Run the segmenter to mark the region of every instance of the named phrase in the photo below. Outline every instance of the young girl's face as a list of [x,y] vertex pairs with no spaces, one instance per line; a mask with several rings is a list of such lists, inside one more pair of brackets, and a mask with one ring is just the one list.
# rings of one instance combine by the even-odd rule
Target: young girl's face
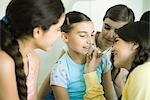
[[103,23],[102,29],[101,33],[96,35],[97,36],[96,40],[97,38],[96,42],[97,40],[97,46],[104,50],[105,50],[113,45],[115,32],[114,33],[115,29],[117,29],[123,26],[129,22],[119,21],[114,21],[109,18],[106,18]]
[[40,33],[42,33],[38,39],[37,44],[39,48],[46,51],[50,49],[55,41],[61,34],[61,30],[60,29],[64,21],[65,17],[65,15],[62,15],[58,21],[58,23],[50,26],[50,28],[48,30],[44,31],[40,30],[43,31]]
[[123,67],[122,68],[130,69],[127,67],[130,67],[134,59],[137,49],[138,46],[136,45],[132,42],[127,42],[122,39],[118,37],[115,39],[115,42],[112,49],[114,56],[114,62],[113,62],[115,67],[119,68]]
[[72,29],[71,30],[67,35],[67,43],[69,50],[73,50],[72,51],[83,55],[87,54],[89,49],[91,45],[92,43],[93,45],[94,30],[94,26],[92,22],[90,21],[85,21],[77,23],[76,23],[72,25]]

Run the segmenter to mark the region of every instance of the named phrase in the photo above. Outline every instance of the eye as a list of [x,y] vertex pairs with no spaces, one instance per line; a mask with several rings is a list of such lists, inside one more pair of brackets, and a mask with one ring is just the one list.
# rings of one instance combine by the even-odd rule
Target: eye
[[85,37],[87,35],[78,35],[81,37]]
[[115,43],[119,41],[119,39],[115,39],[114,42]]
[[106,30],[110,30],[112,28],[108,26],[104,26],[104,27]]

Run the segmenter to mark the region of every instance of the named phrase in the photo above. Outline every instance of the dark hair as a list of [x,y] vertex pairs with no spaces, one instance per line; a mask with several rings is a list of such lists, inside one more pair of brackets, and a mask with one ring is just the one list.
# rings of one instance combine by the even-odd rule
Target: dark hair
[[142,64],[147,61],[150,56],[150,24],[143,22],[133,22],[135,23],[128,24],[122,27],[117,30],[116,29],[116,33],[117,33],[119,37],[128,42],[135,42],[139,44],[138,52],[132,65],[131,69],[128,71],[130,72],[136,67],[141,64]]
[[129,23],[134,21],[135,19],[134,12],[129,8],[125,5],[121,4],[120,4],[113,6],[108,9],[105,14],[103,18],[103,22],[106,18],[109,18],[114,21],[118,21],[129,22]]
[[65,21],[64,22],[61,28],[62,31],[66,33],[70,32],[72,28],[72,24],[84,21],[91,21],[91,19],[86,15],[80,12],[76,11],[70,11],[72,12],[68,12],[66,15]]
[[33,30],[33,29],[37,27],[41,27],[43,30],[47,30],[52,25],[58,23],[58,21],[60,17],[64,12],[64,7],[61,1],[62,0],[12,0],[7,7],[5,16],[0,22],[0,31],[1,43],[0,48],[10,55],[13,59],[15,63],[15,69],[17,85],[18,93],[20,100],[27,100],[27,91],[26,80],[26,76],[24,72],[23,65],[24,67],[22,56],[20,52],[19,51],[19,46],[17,40],[18,39],[24,38],[28,36],[32,36]]
[[146,11],[145,14],[144,12],[140,19],[140,21],[142,21],[150,23],[150,11]]

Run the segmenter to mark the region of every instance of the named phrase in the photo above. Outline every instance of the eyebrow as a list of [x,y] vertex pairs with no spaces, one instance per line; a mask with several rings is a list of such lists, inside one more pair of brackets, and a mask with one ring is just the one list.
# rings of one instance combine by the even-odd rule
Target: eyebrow
[[[86,31],[79,31],[76,33],[89,33]],[[94,31],[94,29],[92,33],[96,32]]]
[[107,27],[111,27],[109,28],[116,30],[114,29],[118,29],[114,27],[109,25],[110,24],[104,23]]

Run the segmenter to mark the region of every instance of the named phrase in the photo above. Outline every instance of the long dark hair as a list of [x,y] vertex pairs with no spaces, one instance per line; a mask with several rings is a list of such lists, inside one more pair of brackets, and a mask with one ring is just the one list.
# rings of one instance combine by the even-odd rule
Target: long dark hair
[[147,12],[144,12],[140,19],[140,21],[142,21],[150,23],[150,11],[145,11]]
[[113,6],[108,9],[105,14],[103,18],[103,22],[106,18],[109,18],[114,21],[119,21],[128,22],[129,23],[134,21],[135,17],[134,12],[133,13],[132,9],[128,8],[127,6],[122,4],[118,4],[118,5]]
[[41,27],[43,30],[47,30],[52,25],[58,23],[58,20],[64,11],[64,7],[61,1],[59,0],[12,0],[7,7],[5,16],[0,22],[0,33],[1,37],[0,44],[0,49],[3,50],[12,57],[15,63],[15,69],[17,85],[18,93],[20,100],[27,100],[27,91],[26,80],[26,76],[24,72],[24,66],[22,56],[19,50],[19,46],[17,40],[18,39],[24,38],[27,36],[31,36],[32,38],[33,29],[37,27]]
[[70,11],[72,12],[68,12],[66,15],[66,17],[61,29],[62,31],[66,33],[70,32],[72,28],[72,24],[84,21],[91,21],[91,20],[88,16],[81,12],[75,11]]
[[139,65],[140,65],[146,62],[150,56],[150,24],[146,22],[138,21],[140,22],[136,22],[129,24],[128,24],[117,30],[116,29],[116,33],[117,33],[119,37],[128,42],[134,42],[139,44],[139,46],[137,54],[134,61],[133,62],[131,69],[128,71],[130,72],[136,67]]

